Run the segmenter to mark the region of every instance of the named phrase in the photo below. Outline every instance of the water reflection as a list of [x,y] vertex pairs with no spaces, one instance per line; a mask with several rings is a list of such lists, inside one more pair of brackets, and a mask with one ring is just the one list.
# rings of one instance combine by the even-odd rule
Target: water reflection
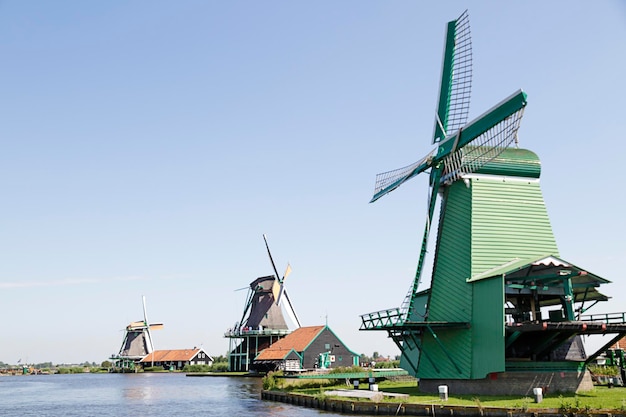
[[265,416],[287,417],[296,416],[340,416],[335,414],[268,401],[260,400],[262,382],[260,378],[200,377],[187,377],[183,374],[123,374],[24,376],[0,377],[0,403],[2,407],[1,415],[31,416],[148,416],[225,416],[232,417],[243,415],[248,417]]

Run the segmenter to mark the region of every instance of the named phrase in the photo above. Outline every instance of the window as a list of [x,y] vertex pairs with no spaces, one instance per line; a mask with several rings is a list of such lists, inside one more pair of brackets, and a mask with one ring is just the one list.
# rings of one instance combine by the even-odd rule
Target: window
[[330,345],[331,344],[327,343],[326,342],[325,347],[326,350],[330,350]]

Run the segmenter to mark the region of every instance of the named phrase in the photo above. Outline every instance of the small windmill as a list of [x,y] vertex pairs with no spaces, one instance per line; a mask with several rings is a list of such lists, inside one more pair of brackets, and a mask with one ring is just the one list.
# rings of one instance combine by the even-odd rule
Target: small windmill
[[291,332],[283,314],[283,309],[297,328],[301,327],[300,322],[296,314],[285,286],[285,280],[291,272],[291,268],[288,264],[284,275],[281,279],[278,273],[265,235],[263,235],[266,247],[275,275],[264,276],[256,279],[249,285],[247,298],[241,318],[232,329],[227,332],[224,336],[230,339],[229,354],[229,370],[234,371],[249,371],[253,359],[260,351]]
[[248,330],[269,329],[289,329],[282,313],[283,309],[297,328],[301,327],[300,323],[289,297],[285,284],[285,280],[292,270],[289,263],[282,278],[279,276],[265,235],[263,235],[269,258],[275,275],[266,276],[258,278],[250,284],[247,299],[241,319],[239,322],[241,327]]
[[117,357],[124,362],[132,361],[134,362],[142,359],[146,356],[154,351],[154,347],[151,330],[159,330],[163,328],[163,323],[149,323],[147,316],[146,303],[145,296],[142,296],[142,301],[144,317],[143,321],[136,321],[131,323],[126,326],[124,338]]
[[[584,303],[608,300],[595,288],[608,281],[559,258],[558,251],[539,184],[540,162],[535,153],[517,147],[517,134],[526,103],[526,94],[519,90],[468,124],[472,57],[468,13],[447,24],[441,81],[432,142],[436,148],[415,164],[377,175],[373,202],[425,171],[430,175],[426,220],[416,272],[408,293],[401,307],[362,315],[361,330],[385,330],[402,352],[401,366],[420,379],[420,390],[436,392],[438,385],[446,384],[456,392],[512,394],[503,390],[514,387],[525,395],[548,369],[561,371],[561,380],[540,382],[554,390],[575,391],[591,380],[578,372],[595,356],[588,357],[578,342],[583,334],[617,333],[615,340],[626,333],[626,324],[585,322],[579,315],[586,310]],[[441,200],[430,289],[419,290],[437,198]],[[499,373],[507,374],[510,384],[493,383]],[[558,308],[542,313],[541,308]]]

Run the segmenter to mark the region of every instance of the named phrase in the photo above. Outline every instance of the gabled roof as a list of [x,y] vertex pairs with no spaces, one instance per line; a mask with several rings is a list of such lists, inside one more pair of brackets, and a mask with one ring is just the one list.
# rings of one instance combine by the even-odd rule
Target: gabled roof
[[283,360],[292,352],[296,351],[292,348],[282,348],[276,349],[268,348],[263,350],[260,354],[258,354],[254,360]]
[[596,301],[606,301],[610,298],[596,290],[599,286],[611,282],[603,278],[555,256],[549,255],[524,259],[515,258],[504,264],[473,276],[466,280],[469,284],[482,280],[500,277],[504,279],[507,293],[525,290],[536,290],[543,291],[540,295],[540,306],[548,306],[561,304],[561,294],[548,291],[552,289],[563,288],[565,280],[569,279],[571,283],[574,302]]
[[326,326],[311,326],[307,327],[300,327],[285,337],[274,343],[269,347],[261,352],[254,360],[271,360],[282,359],[285,357],[293,350],[298,353],[304,351],[307,347],[321,332]]
[[203,349],[196,348],[192,349],[166,350],[156,350],[142,359],[140,362],[144,363],[149,362],[162,362],[185,361],[189,361],[195,357]]
[[466,280],[472,282],[484,279],[492,278],[498,276],[502,276],[508,280],[514,280],[529,281],[536,280],[538,276],[545,277],[548,273],[557,276],[564,276],[563,271],[567,270],[569,275],[573,277],[583,277],[576,280],[586,283],[602,284],[611,282],[555,256],[549,255],[543,255],[538,257],[522,259],[517,257],[502,265],[473,276]]

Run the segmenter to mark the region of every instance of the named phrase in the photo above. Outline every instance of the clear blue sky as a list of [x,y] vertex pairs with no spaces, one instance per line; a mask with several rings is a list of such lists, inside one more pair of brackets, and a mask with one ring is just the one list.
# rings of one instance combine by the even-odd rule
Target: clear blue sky
[[399,351],[384,333],[359,332],[360,314],[400,305],[414,275],[426,208],[427,181],[419,177],[373,205],[369,203],[376,173],[415,162],[430,150],[445,24],[469,8],[474,54],[474,79],[470,119],[522,87],[529,102],[519,134],[520,146],[535,151],[542,160],[542,187],[561,257],[614,282],[602,290],[614,298],[595,312],[626,311],[626,279],[620,262],[626,258],[623,180],[626,80],[626,3],[619,1],[435,2],[379,1],[230,1],[0,1],[0,187],[2,195],[0,237],[0,361],[100,362],[119,349],[125,324],[142,317],[141,296],[147,296],[149,320],[165,322],[165,328],[154,335],[157,349],[203,346],[210,354],[225,354],[229,344],[222,334],[241,317],[246,293],[233,291],[272,271],[261,236],[266,233],[280,273],[289,261],[293,270],[286,284],[303,325],[328,324],[353,351],[394,356]]

